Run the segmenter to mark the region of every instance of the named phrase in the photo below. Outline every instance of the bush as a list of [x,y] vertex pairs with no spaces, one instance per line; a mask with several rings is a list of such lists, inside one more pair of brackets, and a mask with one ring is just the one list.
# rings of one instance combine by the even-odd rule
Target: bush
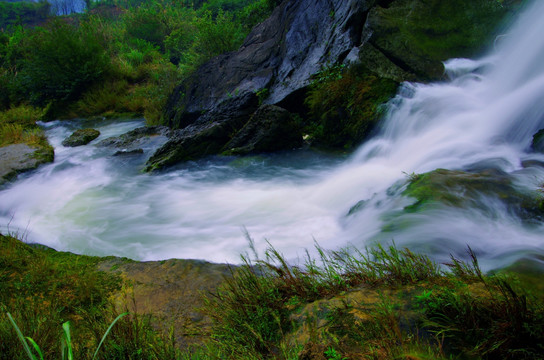
[[86,26],[75,28],[60,20],[55,20],[43,28],[37,28],[29,33],[28,40],[25,44],[28,52],[23,60],[21,72],[18,76],[20,84],[27,91],[31,101],[36,105],[43,106],[51,101],[67,101],[76,99],[88,87],[96,81],[109,70],[110,61],[92,29]]

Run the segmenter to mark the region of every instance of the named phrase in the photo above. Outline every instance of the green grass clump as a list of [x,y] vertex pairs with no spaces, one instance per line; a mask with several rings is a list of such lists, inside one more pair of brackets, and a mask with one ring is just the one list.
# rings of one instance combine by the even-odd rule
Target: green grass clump
[[[41,358],[39,354],[45,359],[59,359],[69,344],[73,358],[84,359],[143,359],[147,360],[174,359],[179,357],[179,351],[172,337],[165,336],[153,329],[150,316],[132,313],[119,319],[119,304],[113,302],[112,295],[120,290],[123,283],[118,276],[98,270],[97,265],[102,259],[97,257],[83,256],[55,251],[41,246],[31,247],[11,236],[0,235],[0,339],[0,359],[29,359],[21,339],[21,335],[26,339],[31,338],[32,342],[25,344],[31,347],[32,354]],[[19,330],[15,330],[13,322]],[[115,326],[110,326],[115,320]]]
[[289,265],[278,251],[269,246],[264,260],[250,260],[248,256],[242,256],[243,265],[233,269],[232,274],[218,291],[208,297],[206,310],[214,322],[211,341],[207,346],[198,350],[198,358],[285,359],[329,358],[364,359],[443,359],[459,358],[492,359],[539,358],[544,343],[542,299],[531,299],[512,285],[512,277],[484,275],[481,271],[476,258],[469,247],[469,263],[453,258],[449,264],[438,265],[426,256],[415,254],[409,250],[378,246],[362,252],[355,249],[347,249],[340,251],[326,251],[317,246],[318,259],[307,258],[303,265]]
[[43,131],[35,123],[41,118],[43,111],[34,107],[26,105],[21,105],[0,112],[0,146],[3,146],[20,143],[25,143],[32,146],[39,147],[49,147]]

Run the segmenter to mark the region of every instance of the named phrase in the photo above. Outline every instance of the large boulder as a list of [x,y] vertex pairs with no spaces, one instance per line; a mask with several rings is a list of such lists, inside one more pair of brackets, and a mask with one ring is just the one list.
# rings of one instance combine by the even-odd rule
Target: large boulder
[[254,114],[246,124],[224,148],[224,151],[231,154],[242,155],[261,152],[268,152],[300,147],[303,141],[301,127],[288,111],[280,107],[273,105],[262,105]]
[[50,145],[30,146],[26,144],[13,144],[4,147],[0,147],[0,184],[13,179],[20,173],[31,170],[36,169],[39,165],[54,161],[54,150]]
[[[183,129],[151,157],[148,170],[171,165],[178,162],[224,151],[224,147],[245,125],[257,108],[257,102],[247,103],[248,98],[258,98],[259,103],[277,105],[305,117],[314,129],[326,129],[331,124],[338,129],[340,136],[333,136],[330,142],[322,135],[321,144],[326,147],[352,148],[368,137],[380,116],[381,104],[395,94],[389,89],[404,81],[430,81],[444,78],[443,60],[456,56],[470,56],[476,54],[517,0],[501,2],[492,0],[284,0],[268,19],[254,28],[237,51],[221,55],[204,64],[189,78],[175,88],[168,101],[164,114],[166,125],[175,129]],[[351,89],[363,88],[363,109],[349,109],[353,101],[337,104],[327,117],[304,105],[310,91],[314,91],[320,74],[337,64],[347,65],[357,63],[364,72],[356,74],[358,79],[372,79],[373,84],[352,84]],[[344,93],[338,92],[336,97],[342,97]],[[339,88],[341,84],[328,83]],[[360,126],[364,131],[353,129]],[[316,120],[311,117],[318,113]]]
[[349,53],[360,45],[365,14],[373,1],[349,0],[285,0],[268,19],[254,28],[248,36],[238,51],[221,55],[202,65],[194,75],[175,89],[167,105],[165,114],[169,125],[175,128],[182,128],[192,123],[204,112],[209,111],[225,100],[266,89],[269,95],[263,103],[278,104],[309,84],[311,76],[320,70],[324,64],[333,63],[344,60]]

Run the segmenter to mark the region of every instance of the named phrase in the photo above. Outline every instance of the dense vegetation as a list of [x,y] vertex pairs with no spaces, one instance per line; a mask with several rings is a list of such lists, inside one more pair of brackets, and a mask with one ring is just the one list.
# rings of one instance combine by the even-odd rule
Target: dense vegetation
[[[148,1],[89,2],[92,6],[85,13],[59,17],[45,17],[40,11],[43,21],[37,26],[24,25],[25,19],[33,25],[38,15],[26,16],[27,8],[37,9],[44,4],[0,3],[4,7],[10,7],[10,12],[3,12],[5,26],[0,30],[0,134],[14,131],[5,120],[7,113],[22,112],[32,116],[25,124],[48,119],[99,116],[111,117],[144,115],[150,124],[160,121],[163,105],[174,86],[203,62],[214,56],[237,48],[252,27],[267,16],[276,4],[274,0],[239,0],[185,1],[157,0]],[[22,139],[29,126],[25,125],[17,137]]]
[[[172,337],[152,329],[148,316],[132,314],[117,321],[96,356],[105,359],[444,359],[542,359],[544,351],[544,288],[539,280],[542,274],[524,262],[525,269],[516,276],[511,270],[495,274],[483,274],[472,251],[468,251],[469,263],[452,257],[450,264],[438,265],[425,256],[392,247],[384,248],[379,246],[362,252],[352,248],[331,253],[318,247],[319,259],[308,257],[303,265],[291,266],[274,248],[269,248],[263,261],[243,256],[244,265],[232,269],[232,276],[226,278],[222,286],[211,294],[204,294],[206,302],[203,312],[214,321],[207,341],[197,347],[180,349]],[[99,271],[95,265],[104,259],[56,252],[46,248],[27,246],[11,236],[0,236],[0,334],[2,338],[0,353],[3,359],[29,359],[6,313],[11,314],[22,333],[35,341],[46,359],[60,359],[62,331],[61,324],[70,321],[74,358],[91,358],[102,336],[120,311],[111,300],[111,293],[118,292],[123,282],[118,276]]]

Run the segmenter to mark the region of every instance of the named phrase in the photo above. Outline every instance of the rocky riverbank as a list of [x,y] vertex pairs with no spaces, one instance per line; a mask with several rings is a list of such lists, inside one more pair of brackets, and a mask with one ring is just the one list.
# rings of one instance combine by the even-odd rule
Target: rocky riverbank
[[0,147],[0,185],[5,182],[13,179],[20,173],[35,169],[40,165],[53,161],[54,157],[54,149],[50,146],[40,146],[38,147],[25,144],[13,144],[4,147]]

